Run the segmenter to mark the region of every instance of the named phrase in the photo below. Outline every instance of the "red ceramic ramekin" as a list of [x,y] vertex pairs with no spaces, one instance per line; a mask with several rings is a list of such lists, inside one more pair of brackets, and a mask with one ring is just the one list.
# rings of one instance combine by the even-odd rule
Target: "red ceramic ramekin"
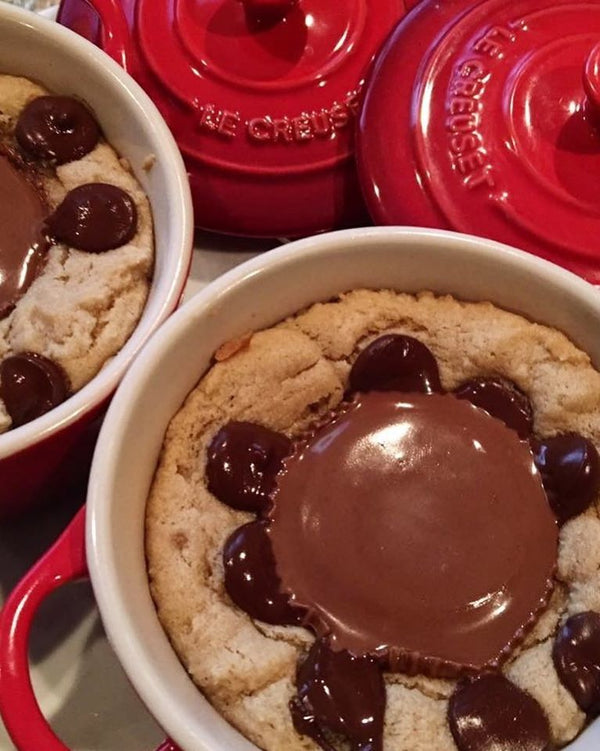
[[[136,176],[149,197],[153,214],[155,234],[155,266],[153,283],[144,312],[135,330],[123,348],[90,382],[68,400],[40,418],[0,436],[0,516],[18,512],[50,494],[69,473],[69,460],[78,444],[82,443],[95,418],[100,414],[134,356],[150,335],[176,307],[184,288],[190,264],[193,241],[193,223],[190,193],[185,169],[177,147],[158,110],[137,84],[106,54],[73,32],[34,14],[0,3],[0,72],[24,76],[39,82],[51,91],[75,96],[87,102],[95,114],[108,140],[130,163]],[[105,30],[107,50],[116,32],[108,26]],[[155,160],[151,169],[143,169],[149,156]]]
[[[340,292],[358,287],[389,288],[411,292],[428,289],[467,300],[486,300],[563,331],[600,366],[600,295],[591,285],[559,267],[503,245],[478,238],[443,231],[412,228],[377,228],[339,232],[305,239],[271,251],[232,270],[199,293],[170,318],[139,355],[123,381],[107,413],[95,453],[89,487],[86,522],[82,511],[62,538],[11,595],[0,621],[0,711],[19,751],[68,751],[57,741],[37,708],[28,678],[27,649],[28,630],[39,602],[58,585],[85,574],[84,525],[86,529],[87,564],[106,632],[128,676],[152,715],[184,751],[256,751],[256,747],[242,736],[215,711],[191,681],[158,621],[149,590],[144,552],[144,520],[146,501],[167,424],[210,363],[215,350],[223,343],[247,331],[267,327],[314,302],[330,299]],[[600,743],[600,723],[598,719],[569,747],[569,751],[595,751]]]

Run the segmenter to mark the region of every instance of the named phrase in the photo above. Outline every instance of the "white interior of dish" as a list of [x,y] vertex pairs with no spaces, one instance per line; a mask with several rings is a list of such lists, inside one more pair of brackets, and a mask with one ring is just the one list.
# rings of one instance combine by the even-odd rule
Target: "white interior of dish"
[[[95,592],[107,633],[128,675],[153,715],[184,751],[242,751],[256,748],[219,717],[196,689],[176,657],[157,620],[147,585],[143,547],[144,506],[165,430],[172,415],[209,365],[213,352],[223,342],[243,332],[268,326],[313,302],[355,287],[394,288],[411,292],[428,289],[470,300],[487,300],[563,330],[600,365],[600,294],[584,281],[534,257],[485,240],[429,230],[394,228],[377,228],[339,232],[299,241],[267,253],[227,273],[191,300],[166,323],[139,356],[118,391],[103,426],[94,461],[88,499],[88,557]],[[600,745],[600,720],[569,747],[573,751],[591,751]]]
[[[154,104],[130,76],[100,50],[73,32],[44,18],[0,2],[0,72],[24,76],[39,82],[53,92],[76,96],[86,102],[94,112],[108,140],[130,163],[136,176],[149,196],[152,206],[155,229],[156,260],[153,285],[142,318],[128,342],[91,382],[63,404],[34,421],[0,436],[0,459],[16,451],[68,424],[112,392],[132,358],[153,331],[176,306],[183,290],[190,264],[193,241],[193,219],[187,174],[175,141]],[[157,161],[149,171],[143,168],[148,155],[155,155]]]

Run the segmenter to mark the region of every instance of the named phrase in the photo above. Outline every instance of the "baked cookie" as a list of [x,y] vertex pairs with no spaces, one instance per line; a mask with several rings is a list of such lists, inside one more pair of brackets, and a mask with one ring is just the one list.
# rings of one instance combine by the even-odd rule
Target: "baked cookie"
[[182,662],[208,699],[230,722],[262,749],[382,749],[398,751],[463,751],[488,747],[491,738],[505,749],[542,750],[569,743],[600,710],[600,521],[598,510],[600,423],[600,377],[587,356],[561,333],[486,303],[468,303],[426,292],[415,296],[388,291],[356,290],[310,308],[221,352],[170,423],[146,509],[146,549],[150,584],[160,620]]
[[154,254],[152,221],[148,199],[127,165],[105,140],[93,114],[80,102],[69,97],[51,95],[36,83],[21,77],[0,74],[0,223],[3,227],[0,248],[0,432],[33,419],[84,386],[126,342],[141,316],[151,281]]

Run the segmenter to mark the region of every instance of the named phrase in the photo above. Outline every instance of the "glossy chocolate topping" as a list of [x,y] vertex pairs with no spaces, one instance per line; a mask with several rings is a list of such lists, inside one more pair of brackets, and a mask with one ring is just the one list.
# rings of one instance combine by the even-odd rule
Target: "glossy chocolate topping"
[[238,528],[225,543],[223,556],[225,587],[232,600],[254,618],[272,624],[300,624],[304,615],[304,610],[292,607],[289,594],[282,592],[281,583],[277,573],[270,540],[266,532],[266,523],[259,521],[255,521]]
[[461,683],[450,699],[448,711],[448,718],[451,731],[459,751],[550,751],[551,745],[548,721],[540,705],[531,695],[523,691],[499,674],[485,674],[473,680]]
[[595,716],[600,714],[600,614],[589,611],[570,617],[557,635],[553,651],[553,661],[561,682],[566,687],[582,710],[590,715]]
[[300,665],[297,676],[298,695],[290,703],[294,726],[299,733],[310,736],[324,749],[333,749],[327,740],[325,730],[341,736],[349,741],[351,751],[382,751],[383,722],[385,706],[385,691],[382,673],[374,659],[366,657],[355,657],[346,652],[333,652],[324,640],[316,640],[305,661]]
[[17,122],[15,133],[18,143],[25,152],[36,159],[51,160],[61,164],[81,158],[95,147],[100,137],[100,130],[93,116],[78,100],[65,96],[42,96],[31,101],[22,111]]
[[134,201],[127,193],[116,186],[104,183],[90,183],[78,187],[69,192],[63,201],[46,221],[49,233],[53,238],[74,248],[89,252],[102,252],[122,246],[133,238],[137,230],[137,210]]
[[213,439],[208,450],[207,475],[209,490],[232,508],[259,513],[267,508],[270,502],[269,495],[274,488],[275,476],[280,470],[282,459],[291,452],[292,443],[286,436],[255,424],[244,422],[231,422],[219,430]]
[[40,416],[64,401],[69,394],[69,385],[66,375],[60,366],[43,356],[35,353],[25,352],[5,358],[0,363],[0,396],[13,422],[13,427],[17,427]]
[[466,382],[452,392],[459,398],[466,399],[495,417],[504,421],[506,425],[516,431],[523,440],[531,435],[533,428],[533,411],[527,396],[512,383],[498,379],[481,377]]
[[373,341],[360,353],[351,370],[349,381],[349,386],[351,391],[392,390],[407,392],[413,391],[428,393],[441,391],[437,362],[428,348],[418,340],[408,336],[392,334],[382,336]]
[[586,510],[598,495],[600,484],[600,462],[596,448],[589,440],[576,433],[565,433],[541,440],[532,440],[532,447],[535,462],[541,476],[550,503],[560,524]]
[[5,317],[14,307],[18,299],[22,296],[43,267],[48,244],[43,233],[43,225],[47,215],[47,209],[39,192],[27,178],[24,172],[19,169],[5,156],[0,153],[0,318]]
[[455,396],[373,392],[358,395],[355,401],[286,459],[278,478],[269,527],[278,574],[297,604],[318,615],[319,633],[328,633],[334,649],[381,656],[394,669],[452,676],[497,664],[547,600],[557,555],[557,527],[527,445],[498,420]]

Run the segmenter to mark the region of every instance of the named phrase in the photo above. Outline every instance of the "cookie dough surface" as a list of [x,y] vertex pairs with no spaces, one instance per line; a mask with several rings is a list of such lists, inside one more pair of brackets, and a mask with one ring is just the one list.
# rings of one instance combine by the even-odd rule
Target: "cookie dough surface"
[[[512,380],[529,396],[535,415],[535,433],[544,437],[570,430],[580,432],[600,448],[600,374],[593,369],[588,357],[559,332],[484,303],[466,303],[428,293],[413,296],[387,291],[356,290],[330,302],[317,304],[271,329],[255,333],[244,348],[211,368],[170,423],[147,509],[146,546],[151,587],[161,621],[189,674],[217,709],[259,747],[271,751],[318,748],[311,740],[295,733],[287,703],[294,694],[295,667],[314,637],[302,628],[268,626],[255,621],[232,604],[224,590],[221,557],[223,545],[230,533],[254,516],[225,507],[207,491],[205,479],[206,448],[217,430],[230,420],[254,421],[293,437],[341,401],[351,365],[364,346],[383,333],[406,333],[424,342],[437,358],[443,387],[448,390],[474,376],[498,376]],[[567,616],[589,609],[600,610],[600,518],[597,506],[565,524],[561,531],[555,590],[550,602],[526,640],[503,667],[510,680],[533,694],[549,717],[554,743],[565,745],[583,728],[585,717],[560,682],[552,664],[551,649],[556,629]],[[389,751],[456,751],[446,720],[447,702],[455,682],[388,673],[384,748]]]
[[[42,172],[43,188],[51,211],[58,206],[69,191],[80,185],[93,182],[110,183],[126,191],[134,200],[138,214],[137,232],[130,242],[123,246],[103,253],[87,253],[57,243],[50,248],[43,271],[33,282],[10,315],[0,320],[0,359],[24,351],[42,354],[62,366],[70,381],[72,391],[76,391],[86,384],[126,342],[141,316],[149,290],[154,258],[152,219],[147,198],[126,164],[102,138],[96,147],[82,158]],[[28,79],[0,74],[0,140],[10,146],[14,141],[14,130],[19,114],[30,100],[49,93]],[[10,420],[0,400],[0,433],[10,427]]]

